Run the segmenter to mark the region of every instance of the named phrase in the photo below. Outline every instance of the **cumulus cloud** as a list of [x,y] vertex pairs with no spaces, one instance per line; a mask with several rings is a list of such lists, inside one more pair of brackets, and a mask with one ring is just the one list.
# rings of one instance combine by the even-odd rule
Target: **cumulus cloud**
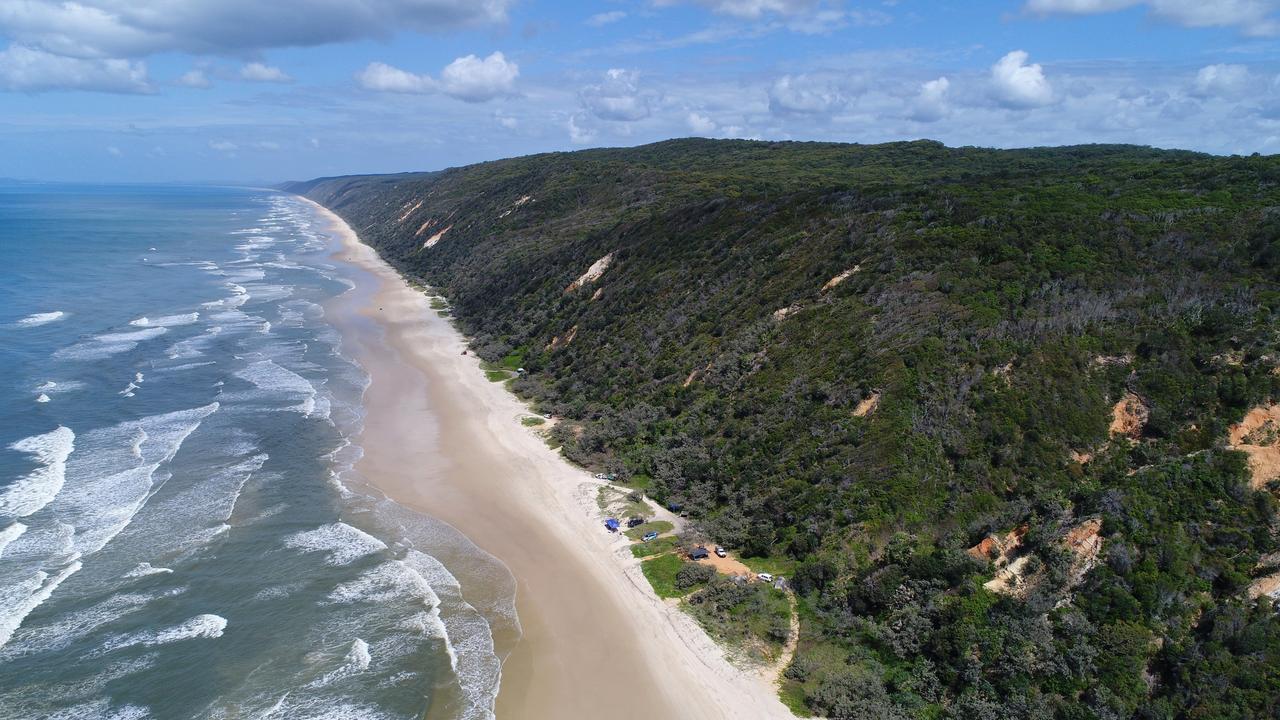
[[909,115],[912,119],[922,122],[934,122],[941,119],[949,113],[948,96],[951,82],[944,76],[922,84],[919,91],[912,104]]
[[582,145],[593,143],[597,135],[595,130],[581,124],[584,119],[581,115],[572,115],[568,118],[567,125],[571,143]]
[[639,86],[639,73],[635,71],[615,68],[607,71],[602,82],[585,86],[578,94],[583,107],[600,119],[615,121],[632,122],[644,119],[651,115],[651,106],[654,99],[651,94],[643,92]]
[[586,20],[586,24],[595,27],[600,27],[623,20],[628,14],[623,11],[610,11],[593,15]]
[[116,93],[149,93],[152,89],[148,80],[145,62],[119,59],[101,59],[66,57],[19,45],[12,45],[0,53],[0,89],[12,91],[37,92],[52,90],[80,90]]
[[232,142],[225,140],[209,141],[209,147],[216,151],[228,153],[233,153],[238,149],[238,145]]
[[513,94],[515,82],[519,75],[518,64],[505,58],[503,53],[495,52],[483,59],[473,55],[457,58],[442,70],[438,79],[425,74],[417,74],[378,62],[371,63],[355,77],[362,88],[374,91],[402,93],[423,93],[440,92],[465,102],[478,103]]
[[133,58],[170,51],[204,54],[231,54],[276,47],[310,46],[369,38],[387,38],[400,31],[428,32],[504,22],[513,0],[271,0],[168,0],[161,4],[124,0],[26,0],[0,3],[0,33],[15,43],[59,55],[87,58]]
[[1006,107],[1015,108],[1027,108],[1040,107],[1053,103],[1055,99],[1053,89],[1039,64],[1026,64],[1030,56],[1025,51],[1015,50],[1002,57],[991,69],[992,92],[996,100]]
[[697,135],[708,135],[714,132],[717,128],[717,124],[709,117],[703,114],[696,112],[690,112],[686,118],[686,122],[690,130]]
[[211,83],[204,70],[197,68],[189,71],[180,76],[177,80],[177,84],[186,87],[200,89],[206,89],[211,87]]
[[768,92],[770,110],[776,114],[814,114],[831,112],[844,106],[848,101],[845,91],[840,82],[831,78],[813,75],[785,75],[774,82]]
[[1204,98],[1217,96],[1224,97],[1239,97],[1247,90],[1250,79],[1249,69],[1245,66],[1236,64],[1215,64],[1200,68],[1192,84],[1191,94],[1197,97]]
[[1220,27],[1235,27],[1248,36],[1280,36],[1280,21],[1277,17],[1277,3],[1272,0],[1029,0],[1024,7],[1028,11],[1039,15],[1058,14],[1094,14],[1110,12],[1136,7],[1145,7],[1151,16],[1160,20],[1191,28]]
[[252,62],[243,66],[240,71],[240,78],[252,82],[285,83],[292,82],[292,78],[278,67],[270,66],[257,62]]

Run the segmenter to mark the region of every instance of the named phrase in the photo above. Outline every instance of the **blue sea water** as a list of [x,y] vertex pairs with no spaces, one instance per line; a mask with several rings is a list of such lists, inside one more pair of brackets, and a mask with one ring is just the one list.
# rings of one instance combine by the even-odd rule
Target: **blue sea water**
[[353,270],[330,259],[337,246],[308,204],[271,191],[220,188],[19,186],[0,189],[0,718],[490,718],[502,664],[492,637],[517,632],[513,583],[503,567],[448,527],[383,500],[355,475],[365,373],[341,353],[341,336],[325,315],[329,303],[353,286]]

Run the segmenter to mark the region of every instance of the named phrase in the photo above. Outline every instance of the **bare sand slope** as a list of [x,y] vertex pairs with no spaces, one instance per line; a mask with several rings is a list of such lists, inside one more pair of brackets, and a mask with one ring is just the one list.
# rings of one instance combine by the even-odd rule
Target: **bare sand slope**
[[768,680],[734,667],[691,618],[657,598],[592,512],[595,481],[584,471],[570,465],[518,422],[529,410],[499,384],[487,381],[457,330],[431,309],[424,295],[410,287],[338,218],[317,205],[343,240],[345,250],[336,257],[364,271],[356,288],[333,302],[329,315],[343,332],[343,346],[370,374],[360,473],[392,499],[449,523],[508,565],[518,581],[517,608],[524,632],[505,663],[497,707],[497,717],[518,719],[607,717],[622,718],[791,718]]

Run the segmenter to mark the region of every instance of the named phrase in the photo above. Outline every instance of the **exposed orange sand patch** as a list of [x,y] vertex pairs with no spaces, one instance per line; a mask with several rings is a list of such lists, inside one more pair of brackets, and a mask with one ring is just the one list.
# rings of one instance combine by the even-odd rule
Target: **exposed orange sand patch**
[[841,272],[825,283],[821,289],[824,292],[836,287],[854,274],[860,271],[860,265],[855,265],[854,267]]
[[425,199],[420,199],[403,213],[397,220],[398,223],[403,223],[425,203]]
[[858,417],[864,417],[872,413],[877,409],[881,395],[878,391],[860,401],[853,411],[853,414]]
[[594,263],[578,278],[567,286],[564,292],[569,293],[601,278],[612,262],[614,253],[610,252],[598,260]]
[[1063,539],[1063,543],[1073,556],[1070,584],[1074,586],[1080,583],[1088,572],[1097,565],[1098,558],[1103,545],[1103,539],[1100,534],[1102,523],[1101,518],[1095,518],[1086,521],[1072,528]]
[[1149,416],[1149,409],[1141,398],[1130,391],[1113,408],[1109,432],[1112,437],[1127,437],[1132,440],[1140,440]]
[[434,218],[430,218],[424,222],[415,233],[415,237],[419,237],[427,230],[437,223]]
[[578,326],[574,325],[569,331],[562,335],[556,336],[551,341],[546,347],[547,350],[557,350],[566,346],[572,342],[578,331]]
[[1228,431],[1228,441],[1231,448],[1247,453],[1251,475],[1251,486],[1255,489],[1262,489],[1269,481],[1280,478],[1280,405],[1271,404],[1252,408],[1241,422],[1230,427]]
[[424,244],[423,248],[430,248],[437,244],[452,227],[452,225],[449,225],[439,231],[428,239]]

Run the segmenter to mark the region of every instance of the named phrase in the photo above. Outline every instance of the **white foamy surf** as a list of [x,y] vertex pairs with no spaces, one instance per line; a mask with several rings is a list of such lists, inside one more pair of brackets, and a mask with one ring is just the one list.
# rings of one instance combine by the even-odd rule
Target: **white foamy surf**
[[34,327],[48,324],[62,319],[67,315],[62,311],[51,311],[53,312],[36,313],[23,318],[17,321],[17,325],[25,327]]
[[74,449],[75,433],[69,428],[60,426],[51,432],[22,439],[10,445],[10,449],[32,455],[38,467],[0,492],[0,516],[23,517],[33,514],[49,504],[65,485],[66,463]]
[[297,533],[286,538],[285,543],[287,547],[313,552],[327,552],[326,562],[333,565],[346,565],[363,556],[387,549],[387,545],[382,541],[354,527],[342,522],[338,522],[311,530]]

